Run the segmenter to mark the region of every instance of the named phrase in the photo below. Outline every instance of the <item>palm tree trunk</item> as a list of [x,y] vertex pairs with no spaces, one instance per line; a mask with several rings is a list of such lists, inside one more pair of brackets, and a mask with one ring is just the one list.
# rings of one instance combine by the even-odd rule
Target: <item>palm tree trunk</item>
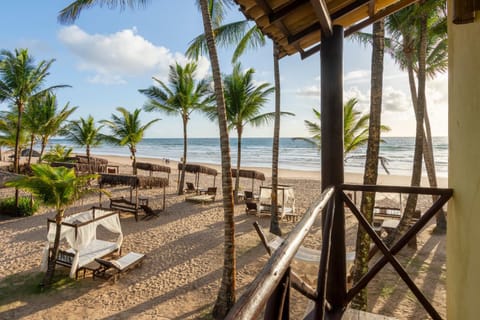
[[87,164],[89,169],[89,173],[93,173],[94,171],[92,167],[91,167],[90,150],[90,145],[87,145],[86,148]]
[[39,157],[38,162],[40,163],[42,158],[47,145],[47,140],[44,138],[42,138],[41,144],[41,148]]
[[[426,102],[425,101],[424,122],[425,125],[424,130],[423,157],[430,187],[434,188],[438,188],[433,151],[433,141],[431,133],[430,123],[427,110]],[[417,91],[415,82],[412,53],[406,50],[405,55],[407,62],[407,70],[413,107],[416,111],[418,103]],[[442,207],[436,214],[436,225],[435,232],[443,234],[446,232],[446,219],[444,211]],[[435,201],[440,197],[437,195],[432,195],[432,200]]]
[[180,179],[178,186],[178,195],[182,195],[184,191],[185,180],[185,176],[187,159],[187,147],[188,143],[187,136],[187,130],[188,116],[183,116],[183,126],[184,146],[182,161],[182,169]]
[[28,162],[27,160],[28,166],[30,166],[31,162],[31,160],[33,152],[33,147],[35,136],[34,134],[31,134],[30,141],[30,148],[28,158]]
[[[21,128],[21,124],[23,109],[23,104],[19,101],[17,105],[18,107],[18,114],[16,132],[15,148],[14,153],[14,172],[18,174],[19,173],[20,173],[19,161],[20,155],[20,140]],[[19,203],[19,192],[18,188],[15,188],[15,205],[16,209],[18,209]]]
[[272,150],[272,175],[271,210],[270,232],[281,237],[282,233],[279,222],[278,207],[278,173],[279,151],[280,118],[281,107],[280,76],[278,56],[278,48],[274,42],[273,49],[274,72],[275,92],[275,109],[274,130]]
[[56,217],[56,229],[53,248],[49,254],[47,270],[44,278],[42,283],[42,287],[48,287],[52,282],[54,274],[55,269],[56,261],[58,254],[60,243],[61,228],[64,214],[64,210],[58,210]]
[[211,21],[208,9],[208,0],[200,0],[204,29],[212,70],[217,108],[220,133],[220,142],[222,155],[221,159],[222,165],[222,182],[225,229],[224,234],[225,238],[224,249],[224,265],[221,285],[213,311],[213,316],[217,319],[223,319],[235,302],[236,280],[235,276],[236,270],[235,244],[234,211],[232,183],[231,164],[229,138],[227,125],[226,112],[221,75],[218,58],[216,50]]
[[[384,45],[384,21],[383,19],[373,24],[372,62],[371,65],[371,89],[369,131],[367,146],[365,169],[363,181],[364,185],[377,185],[381,126],[382,97],[383,85]],[[353,282],[357,283],[368,270],[368,262],[370,247],[370,237],[363,228],[359,227],[357,234],[356,248],[355,267],[353,271]],[[361,207],[361,211],[367,220],[371,223],[373,219],[373,210],[375,202],[375,192],[366,192],[362,194]],[[367,310],[367,289],[365,288],[357,294],[352,302],[352,307],[356,309]]]
[[137,174],[136,161],[136,149],[133,147],[131,147],[132,161],[132,169],[133,175],[136,175]]
[[[426,60],[426,34],[427,30],[425,13],[421,13],[419,20],[419,36],[420,38],[418,50],[418,74],[417,72],[418,84],[417,107],[415,111],[416,125],[416,133],[412,175],[411,182],[411,186],[420,186],[422,170],[423,145],[424,139],[424,114],[426,102],[425,90],[426,82],[426,72],[425,68]],[[403,216],[396,231],[386,240],[387,244],[391,244],[398,235],[404,234],[411,224],[416,207],[418,198],[418,194],[409,194]]]
[[243,128],[239,126],[237,128],[237,172],[235,182],[235,186],[234,199],[235,203],[238,203],[238,194],[240,186],[239,187],[240,182],[239,175],[241,164],[241,153],[242,143],[241,141]]

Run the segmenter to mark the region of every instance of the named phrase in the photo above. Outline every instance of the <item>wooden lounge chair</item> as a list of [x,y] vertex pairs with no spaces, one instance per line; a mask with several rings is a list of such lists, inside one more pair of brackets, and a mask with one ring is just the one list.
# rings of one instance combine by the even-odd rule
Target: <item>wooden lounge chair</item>
[[252,201],[247,201],[245,202],[246,206],[246,214],[252,214],[256,215],[258,212],[258,206],[256,202]]
[[161,209],[153,209],[147,205],[140,205],[140,207],[144,210],[145,214],[145,216],[141,219],[143,220],[147,220],[155,217],[159,217],[160,213],[164,211]]
[[187,188],[183,191],[186,193],[196,193],[197,191],[193,183],[189,182],[186,182]]
[[94,260],[101,266],[93,272],[93,278],[97,277],[102,278],[107,280],[112,279],[114,283],[120,275],[132,269],[141,265],[146,255],[139,253],[131,252],[118,259],[114,260],[106,260],[98,258]]

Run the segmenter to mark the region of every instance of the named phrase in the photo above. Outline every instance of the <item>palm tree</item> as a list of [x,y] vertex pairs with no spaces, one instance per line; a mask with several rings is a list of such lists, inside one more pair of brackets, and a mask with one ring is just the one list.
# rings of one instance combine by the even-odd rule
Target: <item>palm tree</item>
[[135,175],[137,174],[136,163],[136,146],[143,138],[146,130],[154,123],[161,119],[153,119],[143,126],[141,123],[139,117],[141,109],[136,109],[131,113],[123,107],[119,107],[115,109],[122,115],[118,116],[112,113],[111,120],[102,120],[101,123],[108,127],[111,131],[111,135],[105,135],[104,138],[107,142],[122,146],[128,146],[131,154],[133,173]]
[[[0,112],[0,145],[8,148],[14,151],[16,142],[16,137],[17,117],[18,119],[16,107],[11,106],[9,111],[4,111]],[[22,131],[20,136],[19,143],[19,149],[22,150],[27,146],[28,142],[28,131]]]
[[[351,152],[366,144],[367,144],[369,135],[369,123],[370,115],[366,114],[362,115],[362,113],[356,109],[357,99],[351,97],[344,105],[344,156],[347,160],[347,155]],[[308,131],[313,135],[309,138],[293,138],[296,140],[302,140],[314,146],[319,150],[321,149],[321,129],[320,124],[321,114],[317,109],[312,109],[315,117],[317,121],[312,121],[306,120],[304,121]],[[386,132],[390,130],[390,128],[381,124],[380,129],[382,132]]]
[[[19,151],[22,123],[22,115],[26,105],[31,99],[55,88],[66,87],[65,85],[52,86],[42,90],[42,86],[49,72],[48,71],[54,60],[46,61],[42,61],[37,65],[34,64],[33,58],[28,53],[27,49],[16,49],[14,53],[3,49],[0,53],[0,102],[8,101],[17,107],[17,111],[16,138],[14,154],[14,171],[19,174],[19,161],[20,149]],[[18,208],[18,190],[15,191],[15,203]]]
[[67,139],[76,145],[81,146],[86,148],[87,161],[90,169],[90,155],[91,147],[94,147],[100,145],[102,141],[102,136],[99,131],[103,128],[103,125],[97,126],[95,124],[95,119],[90,115],[85,119],[80,116],[80,119],[75,121],[70,122],[63,134]]
[[197,110],[203,110],[209,107],[213,101],[213,97],[211,94],[208,83],[205,79],[198,81],[194,80],[197,68],[197,63],[191,62],[182,67],[178,63],[170,66],[169,79],[169,86],[157,78],[153,78],[157,83],[159,87],[153,86],[138,91],[148,96],[149,100],[145,103],[144,108],[147,112],[156,111],[164,112],[169,115],[177,115],[182,118],[184,146],[182,161],[183,167],[178,187],[178,195],[183,194],[185,179],[185,169],[187,161],[187,147],[188,143],[187,136],[187,127],[191,113]]
[[[369,128],[363,185],[373,185],[377,184],[378,172],[379,153],[380,145],[382,100],[383,82],[384,48],[385,39],[384,34],[384,20],[382,19],[373,24],[372,33],[371,87]],[[353,274],[353,283],[357,283],[364,275],[368,270],[368,260],[370,248],[370,238],[364,229],[359,227],[357,231],[356,252]],[[371,223],[373,219],[373,211],[375,200],[375,192],[362,192],[361,211],[367,220]],[[367,289],[365,288],[353,299],[351,307],[362,310],[366,310],[367,306]]]
[[[423,6],[414,6],[406,8],[390,16],[387,20],[386,27],[390,34],[390,38],[387,44],[388,51],[403,70],[407,70],[413,107],[416,117],[423,113],[424,128],[422,130],[422,150],[429,181],[431,187],[437,187],[437,183],[433,152],[433,145],[427,109],[426,101],[421,101],[420,91],[424,92],[425,88],[420,87],[426,83],[422,78],[427,76],[432,77],[439,72],[444,72],[447,67],[447,36],[445,4],[435,0],[425,1]],[[436,231],[444,233],[446,229],[446,220],[443,208],[437,214],[437,224]],[[426,49],[418,50],[422,45]],[[423,68],[425,75],[420,75]],[[432,196],[435,201],[437,196]],[[425,14],[426,18],[420,18]],[[424,110],[416,110],[423,107]],[[420,43],[423,38],[424,44]],[[414,208],[413,204],[408,207]],[[414,182],[419,179],[416,177]]]
[[21,133],[22,123],[22,115],[26,105],[30,99],[40,96],[49,91],[55,88],[66,87],[66,85],[57,85],[42,89],[42,86],[48,74],[49,69],[54,60],[46,61],[42,61],[37,65],[34,64],[33,57],[29,55],[27,49],[16,49],[14,53],[3,49],[0,53],[0,102],[9,101],[17,107],[18,113],[16,135],[16,140],[14,158],[14,164],[15,172],[19,173],[19,141]]
[[[214,318],[223,319],[235,302],[235,297],[236,283],[235,279],[236,269],[235,246],[234,236],[235,232],[233,219],[234,211],[231,166],[229,138],[226,117],[225,105],[221,75],[214,37],[210,8],[215,8],[228,0],[198,0],[201,10],[206,41],[211,63],[215,94],[219,119],[220,142],[222,155],[221,159],[222,167],[222,182],[225,232],[224,255],[224,264],[222,282],[213,312]],[[60,12],[59,20],[63,22],[70,22],[76,20],[82,9],[87,8],[95,4],[113,7],[120,5],[124,8],[127,4],[133,7],[136,2],[139,5],[144,5],[149,1],[145,0],[130,1],[126,2],[121,0],[91,0],[87,1],[81,0],[77,0]]]
[[52,147],[50,147],[50,149],[45,155],[42,160],[44,160],[51,163],[52,162],[64,162],[68,161],[71,156],[73,149],[59,144],[57,144]]
[[39,162],[41,161],[44,152],[50,138],[58,134],[63,130],[63,126],[68,117],[78,108],[76,107],[69,108],[68,102],[59,112],[57,109],[57,101],[56,96],[49,93],[47,93],[38,100],[36,107],[39,107],[38,116],[40,120],[39,134],[40,138],[41,147],[40,151]]
[[47,206],[54,208],[56,212],[55,218],[56,224],[56,230],[54,244],[48,260],[48,267],[42,285],[49,286],[52,281],[55,269],[56,260],[58,255],[61,230],[61,226],[66,209],[76,200],[80,198],[87,193],[98,191],[89,187],[89,181],[96,176],[88,175],[76,176],[74,169],[68,169],[64,167],[57,167],[53,168],[45,164],[38,164],[31,167],[33,176],[22,176],[19,180],[8,182],[7,186],[19,188],[28,191],[38,198]]
[[[254,69],[249,69],[242,73],[240,62],[234,65],[232,73],[224,78],[225,97],[227,121],[229,129],[235,129],[237,134],[237,172],[240,172],[241,162],[241,149],[243,133],[246,125],[251,125],[258,126],[266,123],[274,118],[274,112],[260,114],[262,108],[267,101],[267,96],[273,92],[274,88],[267,83],[255,86],[253,79]],[[209,118],[213,120],[217,118],[216,108],[207,110]],[[239,186],[239,180],[237,176],[235,187],[234,198],[236,203],[237,201]]]
[[234,304],[236,297],[236,268],[235,245],[235,228],[231,165],[230,151],[225,99],[220,69],[211,20],[211,15],[209,11],[208,0],[199,0],[202,16],[204,29],[212,70],[217,108],[221,150],[223,203],[224,211],[224,234],[225,238],[224,245],[224,264],[221,285],[213,311],[213,316],[217,319],[223,319]]

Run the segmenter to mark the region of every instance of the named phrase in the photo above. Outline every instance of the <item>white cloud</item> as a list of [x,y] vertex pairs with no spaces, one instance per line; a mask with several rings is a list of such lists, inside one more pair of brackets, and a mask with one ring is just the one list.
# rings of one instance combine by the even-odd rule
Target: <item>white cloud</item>
[[388,86],[383,89],[383,93],[382,102],[384,111],[399,112],[403,112],[407,110],[411,106],[411,102],[410,97],[406,95],[403,91],[395,89],[390,86]]
[[370,80],[370,71],[368,70],[357,70],[349,72],[348,73],[344,75],[344,80],[345,82],[356,83],[360,83],[369,82]]
[[302,88],[296,90],[296,94],[300,96],[319,96],[320,94],[320,87],[315,85],[311,85],[313,86],[309,86]]
[[[61,29],[58,34],[60,41],[66,45],[80,60],[78,66],[80,70],[92,71],[96,74],[88,79],[96,83],[113,84],[125,83],[125,78],[131,76],[150,76],[154,75],[162,79],[167,79],[169,65],[175,62],[185,64],[188,60],[182,53],[172,53],[168,48],[161,46],[157,46],[147,40],[138,34],[136,28],[122,30],[115,33],[105,35],[101,34],[89,34],[77,26],[73,25]],[[202,78],[206,76],[209,68],[208,60],[203,56],[199,61],[197,74],[197,78]]]

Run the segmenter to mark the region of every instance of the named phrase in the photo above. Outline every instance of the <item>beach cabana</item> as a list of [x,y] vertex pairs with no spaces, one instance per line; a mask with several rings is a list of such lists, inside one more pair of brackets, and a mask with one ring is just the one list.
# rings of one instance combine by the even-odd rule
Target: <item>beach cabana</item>
[[[217,170],[209,167],[197,164],[191,164],[187,163],[185,166],[185,172],[195,174],[195,181],[194,183],[197,190],[199,188],[200,174],[204,174],[213,176],[214,178],[213,182],[213,186],[215,186],[215,180],[218,173]],[[180,179],[180,174],[183,168],[183,164],[182,163],[178,163],[178,182]]]
[[[240,169],[238,174],[238,178],[248,178],[252,180],[252,184],[251,191],[254,192],[254,186],[255,180],[257,180],[261,181],[262,186],[265,179],[265,175],[261,172],[254,170]],[[232,177],[237,177],[237,169],[233,168],[232,169]]]
[[[61,228],[60,241],[65,241],[67,247],[60,250],[57,259],[57,264],[70,268],[70,277],[73,278],[77,276],[79,270],[83,269],[97,258],[101,258],[116,252],[120,252],[123,239],[123,235],[118,212],[107,209],[95,207],[89,210],[67,216],[61,224]],[[56,223],[54,219],[48,219],[47,243],[43,251],[41,267],[42,271],[46,271],[48,264],[48,258],[55,239],[56,227]],[[111,232],[117,234],[115,242],[103,240],[97,238],[97,226],[102,226]]]
[[[286,215],[295,215],[295,200],[294,187],[287,185],[278,185],[277,191],[278,207],[278,211],[282,218]],[[271,214],[271,202],[272,186],[260,186],[259,207],[260,213],[264,213]]]
[[[99,180],[100,189],[108,185],[111,186],[126,186],[130,187],[130,196],[128,200],[123,197],[117,198],[110,198],[110,208],[117,209],[128,212],[134,213],[136,222],[138,219],[138,213],[141,209],[141,205],[148,205],[148,198],[139,198],[138,189],[147,187],[152,188],[154,187],[159,188],[163,188],[163,194],[162,201],[163,199],[162,210],[165,210],[165,198],[166,188],[168,185],[168,179],[161,177],[127,175],[109,174],[101,174]],[[102,202],[102,193],[100,193],[100,206]]]
[[153,176],[154,171],[155,172],[160,172],[167,173],[167,179],[169,182],[169,177],[171,172],[171,168],[169,166],[165,166],[151,163],[141,162],[136,162],[135,166],[136,166],[137,169],[147,171],[149,172],[149,176]]
[[83,173],[95,172],[96,173],[103,173],[107,171],[108,161],[107,159],[92,157],[90,157],[90,164],[86,156],[78,155],[77,156],[68,158],[66,162],[53,162],[49,164],[53,167],[60,167],[60,166],[68,168],[74,168],[76,172]]

